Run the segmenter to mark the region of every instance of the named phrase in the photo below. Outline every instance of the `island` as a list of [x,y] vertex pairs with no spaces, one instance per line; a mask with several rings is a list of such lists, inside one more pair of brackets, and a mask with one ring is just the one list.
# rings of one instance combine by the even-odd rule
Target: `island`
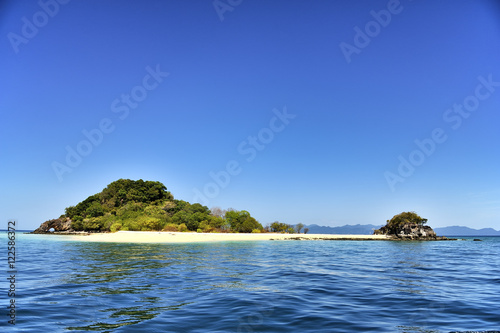
[[252,217],[248,211],[238,211],[233,209],[223,210],[217,207],[211,209],[198,203],[192,204],[186,201],[174,199],[173,195],[168,191],[165,185],[157,181],[151,181],[120,179],[111,183],[99,193],[90,196],[74,206],[67,207],[64,214],[58,218],[44,222],[34,233],[47,233],[52,229],[56,232],[89,232],[87,233],[126,231],[175,231],[184,232],[188,231],[203,232],[225,232],[258,233],[264,230],[263,226]]
[[442,236],[437,236],[434,230],[429,226],[424,225],[428,220],[419,216],[416,212],[403,212],[394,216],[389,220],[387,220],[387,224],[381,228],[374,231],[374,235],[385,235],[389,236],[394,240],[450,240],[446,237]]

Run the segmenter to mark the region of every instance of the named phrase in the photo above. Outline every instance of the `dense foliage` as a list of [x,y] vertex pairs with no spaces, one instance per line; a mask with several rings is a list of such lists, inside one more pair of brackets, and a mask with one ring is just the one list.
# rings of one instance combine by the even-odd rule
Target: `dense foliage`
[[270,231],[273,232],[283,233],[287,233],[294,229],[291,225],[275,221],[270,226]]
[[387,220],[387,224],[383,227],[379,229],[374,232],[376,234],[396,234],[398,229],[402,226],[409,223],[413,223],[419,225],[424,225],[428,220],[419,216],[419,215],[414,212],[403,212],[394,216],[389,220]]
[[151,181],[121,179],[110,184],[100,193],[90,196],[75,206],[67,207],[64,215],[72,220],[72,228],[77,231],[116,231],[120,230],[143,231],[149,230],[210,232],[214,231],[225,232],[261,232],[264,228],[246,211],[238,211],[232,210],[224,211],[217,207],[211,210],[207,207],[197,203],[192,204],[182,200],[176,200],[163,184],[159,182]]

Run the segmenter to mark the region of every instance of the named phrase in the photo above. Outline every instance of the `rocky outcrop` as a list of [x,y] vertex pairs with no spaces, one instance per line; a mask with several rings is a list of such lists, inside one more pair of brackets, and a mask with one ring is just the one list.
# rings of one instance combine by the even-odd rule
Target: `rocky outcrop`
[[421,224],[415,223],[404,223],[399,226],[391,228],[385,226],[377,230],[375,230],[374,234],[383,234],[392,236],[396,239],[401,240],[447,240],[447,237],[441,237],[437,236],[433,229],[429,226],[425,226]]
[[[61,232],[70,233],[75,231],[71,228],[71,219],[64,217],[62,218],[61,218],[49,220],[41,224],[39,228],[38,228],[32,233],[39,234],[49,233],[56,232]],[[50,230],[53,229],[53,231]]]

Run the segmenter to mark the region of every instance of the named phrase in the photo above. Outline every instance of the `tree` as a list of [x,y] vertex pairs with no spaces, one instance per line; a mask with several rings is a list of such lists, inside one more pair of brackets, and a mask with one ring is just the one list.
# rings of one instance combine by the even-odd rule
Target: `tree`
[[70,206],[65,208],[65,216],[70,217],[70,218],[74,216],[78,215],[78,213],[75,206]]
[[301,229],[305,226],[301,223],[298,223],[295,228],[297,232],[298,233],[300,234]]
[[304,230],[304,234],[307,234],[309,230],[309,228],[305,228]]
[[206,220],[206,215],[200,212],[196,212],[196,213],[188,215],[187,220],[187,224],[186,222],[187,228],[191,231],[197,231],[201,222],[205,220]]
[[189,213],[183,210],[174,214],[172,217],[173,222],[177,224],[186,224],[188,223]]
[[224,210],[219,207],[212,207],[211,210],[211,215],[215,217],[219,217],[223,218],[225,216],[226,212],[226,210]]
[[242,211],[241,212],[233,210],[228,210],[225,215],[225,217],[230,226],[231,229],[234,230],[238,229],[238,227],[246,217],[250,215],[248,212]]
[[210,211],[207,206],[204,206],[199,203],[194,203],[189,206],[188,210],[192,212],[193,213],[197,213],[197,212],[201,213],[205,215],[209,215],[210,213]]
[[136,181],[128,179],[120,179],[109,184],[102,192],[98,194],[100,201],[105,205],[109,207],[119,207],[131,201],[147,203],[155,203],[167,200],[173,200],[173,197],[162,182],[152,181],[144,181],[140,179]]
[[283,233],[288,232],[291,227],[290,225],[284,223],[278,222],[280,221],[276,221],[272,223],[270,227],[272,232],[276,232]]
[[227,223],[227,222],[223,217],[217,216],[210,216],[209,223],[213,228],[224,230],[229,229],[230,227]]
[[248,233],[252,232],[252,230],[257,229],[262,230],[263,228],[261,224],[252,217],[251,217],[249,212],[242,210],[243,211],[228,210],[225,215],[227,221],[232,231]]
[[97,202],[93,202],[86,210],[85,212],[85,216],[90,218],[95,217],[103,216],[104,214],[103,208],[101,204]]
[[245,233],[250,233],[254,231],[252,230],[259,230],[259,231],[263,229],[261,224],[255,220],[256,219],[250,216],[244,220],[239,227],[239,231],[238,229],[237,231]]
[[419,215],[414,212],[403,212],[396,215],[391,218],[391,220],[387,220],[387,224],[383,227],[379,229],[374,231],[374,234],[396,234],[398,229],[402,226],[406,224],[411,224],[424,225],[428,220],[419,216]]

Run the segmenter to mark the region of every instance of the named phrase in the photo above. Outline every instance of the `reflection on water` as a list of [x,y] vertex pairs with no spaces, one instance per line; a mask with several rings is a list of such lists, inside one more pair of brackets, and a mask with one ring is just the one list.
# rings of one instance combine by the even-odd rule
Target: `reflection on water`
[[[76,245],[68,244],[64,255],[71,256],[71,260],[77,264],[77,269],[63,278],[61,289],[65,290],[65,286],[74,286],[58,296],[65,297],[72,295],[76,298],[85,298],[85,303],[89,306],[97,306],[100,312],[95,315],[99,318],[91,318],[88,325],[66,327],[69,330],[106,330],[150,320],[167,311],[177,310],[196,301],[197,296],[204,291],[216,292],[229,289],[256,290],[256,286],[243,283],[241,278],[255,270],[250,263],[252,254],[252,247],[218,244],[161,245],[141,244],[137,245],[100,243],[96,244],[84,243]],[[116,308],[116,302],[122,306]]]
[[427,282],[426,278],[429,274],[428,271],[432,269],[432,262],[429,261],[429,256],[428,249],[423,242],[413,242],[409,243],[394,243],[392,248],[393,252],[389,253],[387,257],[392,261],[387,262],[388,269],[394,272],[387,274],[394,282],[395,290],[399,292],[413,294],[426,294],[432,292],[428,289],[433,288]]

